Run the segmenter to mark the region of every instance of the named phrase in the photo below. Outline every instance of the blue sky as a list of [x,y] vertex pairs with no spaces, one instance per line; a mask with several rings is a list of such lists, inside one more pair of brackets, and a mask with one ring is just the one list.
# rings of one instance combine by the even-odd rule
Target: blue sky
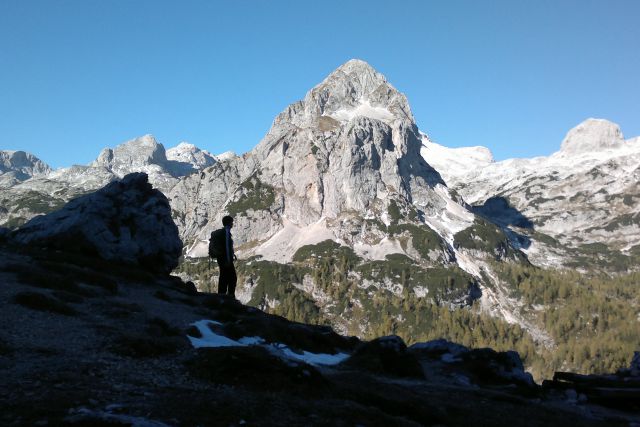
[[185,139],[216,154],[230,149],[240,153],[250,150],[265,135],[274,117],[348,59],[359,58],[367,61],[408,97],[419,127],[437,142],[450,147],[481,145],[489,147],[497,159],[548,155],[557,150],[566,131],[588,117],[606,118],[619,124],[627,138],[640,135],[640,0],[379,1],[375,0],[271,1],[49,0],[0,0],[0,149],[19,149],[31,152],[55,167],[89,163],[102,149],[150,132],[169,149]]

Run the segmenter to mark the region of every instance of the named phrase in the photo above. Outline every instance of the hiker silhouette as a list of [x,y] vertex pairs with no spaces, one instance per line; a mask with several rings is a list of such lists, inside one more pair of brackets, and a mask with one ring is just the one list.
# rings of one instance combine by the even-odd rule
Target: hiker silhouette
[[216,230],[211,233],[209,245],[209,256],[216,259],[218,265],[220,270],[218,286],[218,294],[229,295],[235,298],[235,290],[237,281],[237,277],[235,269],[234,262],[237,259],[234,252],[232,236],[230,231],[233,226],[233,217],[225,215],[222,219],[223,228]]

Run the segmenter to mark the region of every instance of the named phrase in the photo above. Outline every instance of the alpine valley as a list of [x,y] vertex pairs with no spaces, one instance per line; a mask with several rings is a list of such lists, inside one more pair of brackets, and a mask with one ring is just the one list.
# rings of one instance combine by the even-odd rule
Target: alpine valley
[[207,238],[227,214],[236,217],[233,232],[239,260],[237,298],[243,303],[300,322],[330,325],[339,333],[368,339],[396,333],[410,344],[443,337],[466,346],[518,351],[534,378],[548,377],[555,369],[597,374],[628,366],[634,350],[640,349],[640,186],[640,138],[625,140],[618,126],[606,120],[589,119],[569,131],[558,152],[546,157],[495,161],[486,147],[448,148],[436,143],[418,128],[406,97],[366,62],[351,59],[277,116],[265,137],[249,153],[213,155],[185,142],[168,151],[149,134],[102,151],[92,164],[54,170],[32,155],[18,151],[0,151],[0,225],[17,230],[35,216],[56,211],[75,198],[93,192],[132,172],[146,172],[152,185],[166,194],[184,246],[182,261],[173,274],[195,282],[201,291],[214,291],[217,273],[206,260]]

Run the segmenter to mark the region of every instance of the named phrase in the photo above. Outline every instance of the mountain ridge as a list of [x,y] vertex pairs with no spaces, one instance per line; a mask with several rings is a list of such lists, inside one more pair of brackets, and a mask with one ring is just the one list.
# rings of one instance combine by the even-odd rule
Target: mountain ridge
[[[66,201],[118,179],[118,175],[138,168],[149,172],[149,181],[166,193],[187,255],[177,271],[186,279],[195,281],[200,289],[212,289],[212,273],[204,268],[209,232],[219,227],[222,215],[235,216],[234,236],[238,255],[239,300],[284,316],[329,323],[341,333],[362,336],[396,333],[412,339],[424,339],[431,327],[450,333],[462,322],[481,325],[482,331],[454,336],[466,343],[485,343],[484,329],[499,331],[500,345],[518,346],[530,366],[541,363],[534,349],[544,353],[566,344],[540,309],[551,305],[561,313],[566,295],[583,291],[558,284],[544,291],[522,277],[548,278],[530,264],[550,268],[560,276],[563,270],[600,268],[608,272],[631,272],[640,256],[640,248],[630,247],[637,230],[634,203],[637,192],[633,158],[603,162],[599,155],[622,152],[602,143],[601,136],[616,135],[615,126],[595,122],[605,130],[586,133],[591,142],[568,147],[601,147],[598,156],[589,154],[579,168],[552,169],[540,167],[545,158],[506,161],[513,173],[505,174],[486,148],[450,149],[432,144],[416,125],[406,98],[365,62],[349,61],[280,113],[263,139],[250,151],[240,156],[229,154],[210,165],[177,177],[169,171],[167,150],[149,135],[104,151],[96,166],[77,166],[13,186],[3,194],[0,221],[28,220],[31,216],[60,208]],[[597,226],[592,230],[579,229],[575,236],[564,231],[590,221]],[[567,166],[567,156],[551,155],[554,164]],[[621,357],[618,350],[606,363],[618,363]],[[577,200],[575,212],[562,205]]]

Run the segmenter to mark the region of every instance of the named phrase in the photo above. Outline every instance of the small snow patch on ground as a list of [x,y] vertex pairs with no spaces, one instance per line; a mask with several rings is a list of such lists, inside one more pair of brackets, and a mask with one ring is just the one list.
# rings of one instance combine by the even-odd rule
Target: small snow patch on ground
[[228,347],[261,346],[267,349],[273,354],[286,360],[295,360],[307,363],[313,365],[335,365],[347,359],[349,355],[345,353],[330,354],[314,353],[303,351],[300,353],[294,351],[287,346],[283,344],[276,343],[266,344],[264,339],[260,337],[245,337],[235,340],[213,332],[210,326],[223,326],[220,322],[209,320],[201,320],[192,324],[199,330],[202,337],[198,338],[187,336],[195,348],[205,348]]

